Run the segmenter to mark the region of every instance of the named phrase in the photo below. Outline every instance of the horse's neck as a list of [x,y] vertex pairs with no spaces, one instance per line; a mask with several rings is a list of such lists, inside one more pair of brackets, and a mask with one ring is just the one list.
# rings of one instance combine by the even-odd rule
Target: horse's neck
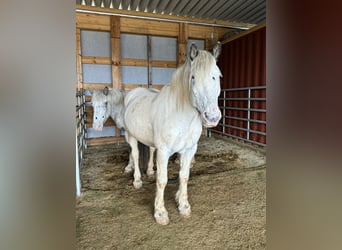
[[181,96],[181,97],[177,96],[178,92],[173,91],[171,85],[165,85],[161,90],[159,94],[158,95],[158,103],[159,109],[163,110],[163,113],[167,113],[170,112],[170,115],[175,115],[175,113],[177,117],[185,115],[187,117],[192,115],[196,115],[199,113],[198,112],[192,105],[189,98],[183,99],[181,99],[185,97]]
[[109,101],[111,107],[109,109],[109,114],[108,114],[115,122],[120,128],[123,127],[123,117],[124,107],[124,103],[120,101],[119,103],[115,103],[113,97],[111,97],[111,99]]

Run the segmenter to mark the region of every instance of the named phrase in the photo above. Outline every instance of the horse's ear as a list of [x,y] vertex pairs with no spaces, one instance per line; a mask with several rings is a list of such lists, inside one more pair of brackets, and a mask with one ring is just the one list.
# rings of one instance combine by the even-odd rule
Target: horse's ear
[[218,40],[218,42],[214,47],[212,53],[216,60],[217,61],[220,54],[221,54],[221,50],[222,46],[220,42]]
[[84,89],[83,92],[84,95],[87,96],[91,96],[93,93],[93,91],[89,89]]
[[193,61],[194,59],[198,54],[198,49],[197,47],[193,42],[190,47],[189,54],[190,60]]
[[109,91],[108,87],[106,87],[103,89],[103,93],[106,97],[108,95]]

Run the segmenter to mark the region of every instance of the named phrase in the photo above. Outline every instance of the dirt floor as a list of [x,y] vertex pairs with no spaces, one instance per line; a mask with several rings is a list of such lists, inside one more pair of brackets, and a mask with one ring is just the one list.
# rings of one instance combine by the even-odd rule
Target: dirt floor
[[192,214],[191,218],[184,218],[179,215],[174,197],[178,188],[178,173],[179,169],[174,155],[169,162],[169,180],[165,192],[165,206],[168,211],[170,220],[169,225],[163,226],[156,223],[153,217],[153,207],[155,191],[155,179],[142,175],[143,187],[137,191],[132,184],[133,179],[132,175],[124,173],[124,168],[128,162],[129,146],[125,143],[89,147],[86,151],[81,168],[82,190],[82,196],[77,199],[76,214],[77,249],[176,249],[266,249],[266,158],[264,152],[255,148],[217,137],[201,137],[196,157],[196,162],[191,169],[188,191]]

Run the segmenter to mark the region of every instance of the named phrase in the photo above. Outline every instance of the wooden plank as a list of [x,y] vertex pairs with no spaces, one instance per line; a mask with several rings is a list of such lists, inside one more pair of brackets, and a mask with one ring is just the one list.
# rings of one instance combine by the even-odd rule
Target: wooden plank
[[83,81],[82,76],[82,72],[81,55],[81,44],[80,29],[78,28],[76,28],[76,58],[77,76],[77,90],[79,90],[83,88],[82,83]]
[[171,68],[175,68],[177,67],[177,63],[176,61],[172,61],[158,60],[151,60],[151,65],[154,67]]
[[187,46],[188,37],[189,31],[189,26],[190,25],[181,23],[179,26],[179,30],[178,47],[178,65],[180,65],[185,64],[187,51],[186,52]]
[[147,54],[148,62],[148,86],[149,88],[152,83],[152,53],[151,42],[152,44],[151,40],[151,36],[147,36],[147,52],[148,56]]
[[90,146],[100,145],[107,144],[121,143],[125,142],[125,138],[122,136],[118,137],[114,137],[115,136],[111,137],[95,138],[91,138],[87,139],[87,145]]
[[112,87],[115,88],[120,88],[121,86],[121,69],[120,62],[121,58],[120,37],[120,17],[115,16],[111,16],[111,38],[112,58]]
[[[147,88],[148,88],[148,86],[147,84],[136,84],[130,83],[132,84],[124,84],[123,87],[124,90],[130,90],[138,87]],[[149,87],[150,88],[160,89],[159,90],[165,85],[163,84],[151,84]]]
[[103,89],[105,87],[111,88],[112,87],[111,83],[83,83],[83,88],[86,89]]
[[121,61],[121,65],[126,66],[142,66],[147,67],[148,65],[148,61],[145,59],[134,59],[122,58]]
[[249,29],[255,26],[254,24],[250,24],[234,22],[206,19],[202,18],[182,17],[184,16],[169,15],[154,13],[149,13],[141,11],[125,10],[114,8],[115,9],[106,8],[91,6],[85,6],[77,4],[76,6],[76,10],[83,11],[81,10],[88,11],[93,11],[99,13],[103,13],[107,15],[125,15],[135,17],[139,17],[135,19],[141,20],[145,17],[150,18],[154,18],[163,19],[163,21],[171,24],[179,22],[187,23],[188,22],[194,22],[204,24],[201,26],[208,25],[220,25],[236,27],[241,27]]
[[110,64],[112,63],[112,59],[109,57],[104,57],[88,56],[82,56],[81,61],[82,63],[87,64]]
[[76,28],[86,29],[97,30],[103,30],[110,31],[110,16],[100,15],[94,14],[76,13]]
[[[148,67],[148,60],[142,59],[132,59],[125,58],[121,59],[121,65],[124,66],[139,66]],[[152,67],[172,68],[176,68],[177,67],[177,63],[175,61],[157,60],[151,60],[151,63]]]
[[121,17],[121,32],[138,34],[157,35],[166,36],[177,37],[178,35],[178,24],[176,23],[172,23],[157,21],[146,20]]
[[224,44],[232,41],[246,35],[262,28],[266,27],[266,22],[264,22],[259,25],[247,31],[242,32],[238,34],[235,36],[229,38],[222,41],[222,44]]

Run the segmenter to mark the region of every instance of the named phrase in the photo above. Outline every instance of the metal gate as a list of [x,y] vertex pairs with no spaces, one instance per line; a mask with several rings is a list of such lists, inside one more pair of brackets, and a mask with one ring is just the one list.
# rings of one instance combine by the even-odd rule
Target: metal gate
[[222,89],[219,99],[219,107],[222,113],[222,118],[217,127],[208,130],[208,134],[215,133],[261,146],[266,146],[266,86],[256,86],[254,87],[236,88],[226,89]]

